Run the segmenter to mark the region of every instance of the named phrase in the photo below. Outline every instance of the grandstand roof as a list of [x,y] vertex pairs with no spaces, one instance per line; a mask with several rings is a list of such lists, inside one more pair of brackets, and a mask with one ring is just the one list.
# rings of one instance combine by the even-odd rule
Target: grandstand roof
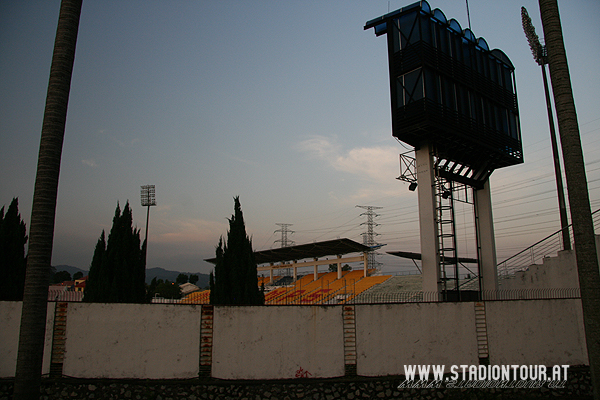
[[[332,240],[279,248],[259,251],[254,251],[255,259],[257,264],[274,263],[285,261],[298,260],[309,258],[318,258],[333,255],[341,255],[351,253],[370,251],[370,247],[346,238]],[[204,260],[211,263],[216,263],[216,257],[209,259]]]
[[[422,258],[421,253],[408,252],[404,251],[389,251],[388,254],[400,257],[402,258],[406,258],[414,260],[421,260]],[[459,257],[458,260],[459,263],[471,263],[475,264],[479,261],[474,258]],[[447,260],[452,262],[456,260],[452,257],[448,257]]]

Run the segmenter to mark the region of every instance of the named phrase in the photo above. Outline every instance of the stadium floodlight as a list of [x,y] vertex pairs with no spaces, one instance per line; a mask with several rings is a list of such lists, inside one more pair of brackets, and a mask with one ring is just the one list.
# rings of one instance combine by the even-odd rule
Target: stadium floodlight
[[546,64],[545,47],[540,44],[539,38],[535,31],[535,29],[525,7],[521,7],[522,26],[527,39],[535,61],[540,65]]
[[554,165],[559,208],[563,246],[563,250],[571,250],[571,242],[569,230],[562,176],[560,164],[560,160],[554,122],[547,75],[545,67],[547,63],[547,55],[546,46],[542,45],[536,32],[531,20],[525,7],[521,7],[521,13],[523,29],[533,55],[535,61],[541,66],[542,72],[548,116],[550,131],[551,143],[554,161]]
[[141,186],[141,205],[144,206],[155,206],[156,204],[155,193],[155,185],[145,185]]
[[141,188],[141,205],[147,208],[147,217],[145,235],[145,244],[146,242],[145,251],[145,259],[147,254],[147,248],[148,230],[150,206],[156,206],[155,189],[155,185],[142,185]]

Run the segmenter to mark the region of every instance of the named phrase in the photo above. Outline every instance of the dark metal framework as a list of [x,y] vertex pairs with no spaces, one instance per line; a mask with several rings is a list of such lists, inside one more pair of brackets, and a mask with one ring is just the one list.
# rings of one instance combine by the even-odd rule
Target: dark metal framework
[[[276,263],[287,261],[300,260],[310,258],[318,258],[335,255],[341,255],[358,252],[367,252],[372,248],[346,238],[332,240],[272,249],[259,251],[254,252],[256,264]],[[216,258],[205,259],[205,261],[215,264]]]
[[463,30],[454,18],[448,21],[440,9],[432,10],[426,1],[420,1],[368,22],[363,29],[374,28],[376,36],[387,34],[392,114],[393,136],[418,149],[423,141],[432,142],[436,153],[436,168],[442,176],[480,189],[494,169],[522,163],[523,159],[514,73],[514,67],[508,57],[499,49],[490,50],[484,38],[476,39],[470,28]]

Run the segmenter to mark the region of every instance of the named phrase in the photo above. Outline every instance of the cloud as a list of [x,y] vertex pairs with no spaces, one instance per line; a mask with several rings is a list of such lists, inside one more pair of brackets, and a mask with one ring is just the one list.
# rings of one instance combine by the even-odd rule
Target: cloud
[[120,147],[127,148],[132,147],[141,142],[141,139],[137,137],[130,139],[121,138],[120,136],[104,129],[100,129],[96,132],[107,137],[111,141],[115,143]]
[[98,164],[94,161],[96,160],[90,159],[83,159],[85,160],[81,160],[81,161],[83,164],[88,166],[94,168],[98,167]]
[[315,158],[326,160],[330,160],[331,157],[337,157],[340,151],[340,149],[338,145],[332,143],[328,138],[321,136],[317,136],[298,143],[297,147],[300,151],[305,152]]
[[216,246],[219,237],[227,231],[229,223],[225,222],[210,221],[199,219],[191,219],[173,220],[163,219],[163,221],[153,232],[151,227],[151,240],[162,243],[178,243],[191,242],[199,244],[207,241],[212,243]]
[[300,151],[308,153],[312,157],[326,161],[335,170],[349,173],[370,180],[381,182],[390,182],[390,176],[398,173],[398,149],[394,146],[357,147],[346,152],[343,151],[340,145],[328,138],[323,136],[316,136],[299,143],[297,147]]
[[369,147],[356,148],[349,151],[347,155],[340,155],[333,161],[332,165],[338,170],[348,172],[352,174],[369,178],[373,180],[388,182],[391,175],[397,172],[398,166],[398,153],[396,148],[392,146],[378,147],[367,148]]

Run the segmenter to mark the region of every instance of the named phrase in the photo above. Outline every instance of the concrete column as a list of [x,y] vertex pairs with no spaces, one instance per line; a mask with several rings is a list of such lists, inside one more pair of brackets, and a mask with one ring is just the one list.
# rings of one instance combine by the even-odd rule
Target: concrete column
[[297,267],[295,262],[293,262],[293,280],[296,281],[297,279]]
[[[274,279],[273,273],[273,269],[271,268],[269,272],[270,272],[270,283],[273,283]],[[271,263],[271,267],[273,266]]]
[[[314,279],[313,279],[315,282],[318,278],[318,265],[315,264],[314,267]],[[315,263],[317,260],[318,262],[318,258],[314,258]]]
[[489,181],[488,179],[481,190],[474,190],[474,198],[476,217],[476,227],[478,231],[478,235],[479,245],[481,249],[480,254],[480,274],[482,286],[481,290],[498,290],[497,264],[492,210],[491,195]]
[[434,175],[433,157],[431,153],[431,145],[425,141],[416,152],[416,161],[418,192],[420,239],[422,259],[422,286],[424,292],[441,292],[439,266],[439,248],[436,212],[435,186]]
[[343,256],[339,255],[336,257],[338,258],[337,265],[337,279],[341,279],[342,275],[342,264],[340,260],[342,257]]
[[363,252],[364,264],[364,270],[363,277],[367,277],[368,269],[368,254],[367,252]]

